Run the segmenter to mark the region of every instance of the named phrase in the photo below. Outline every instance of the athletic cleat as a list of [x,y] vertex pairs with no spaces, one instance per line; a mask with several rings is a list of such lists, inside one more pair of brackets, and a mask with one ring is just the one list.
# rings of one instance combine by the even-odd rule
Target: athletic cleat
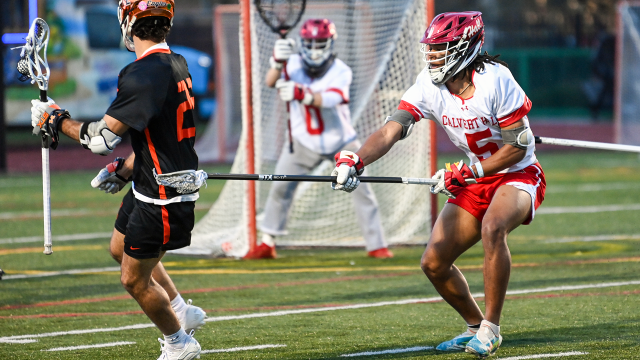
[[474,337],[476,333],[471,331],[468,328],[465,332],[455,337],[451,340],[446,341],[439,344],[436,348],[436,350],[443,351],[464,351],[467,344]]
[[500,335],[496,336],[489,326],[483,324],[479,330],[476,334],[467,344],[465,350],[468,353],[473,354],[481,358],[486,358],[494,354],[498,349],[502,342],[502,336]]
[[185,332],[190,333],[201,328],[205,324],[204,319],[206,318],[206,314],[204,310],[199,307],[192,305],[192,301],[190,298],[186,303],[187,305],[186,310],[180,314],[182,316],[178,316],[179,321],[181,326],[184,328]]
[[264,243],[262,243],[256,247],[253,252],[251,252],[244,256],[244,259],[276,259],[277,255],[275,247],[271,247]]
[[180,349],[174,349],[167,344],[164,340],[158,339],[161,345],[161,349],[162,353],[158,359],[159,360],[186,360],[199,359],[200,357],[201,347],[197,340],[193,336],[193,331],[189,333],[188,338],[184,347]]
[[369,257],[378,258],[391,258],[394,256],[392,252],[386,248],[380,248],[380,249],[369,251],[368,254]]

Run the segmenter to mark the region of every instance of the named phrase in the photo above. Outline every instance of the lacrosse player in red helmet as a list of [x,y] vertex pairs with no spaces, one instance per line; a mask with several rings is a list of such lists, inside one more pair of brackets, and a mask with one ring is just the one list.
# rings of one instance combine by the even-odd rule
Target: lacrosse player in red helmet
[[[199,195],[197,191],[185,194],[158,184],[154,175],[198,168],[198,158],[193,147],[195,136],[191,79],[185,58],[171,51],[165,41],[172,24],[175,0],[119,0],[118,16],[126,49],[136,53],[137,60],[124,68],[119,75],[117,96],[101,121],[83,123],[70,118],[70,114],[56,105],[51,99],[47,102],[32,101],[32,121],[34,126],[42,127],[57,141],[59,132],[65,134],[96,154],[109,155],[120,142],[123,134],[129,130],[134,154],[127,162],[119,160],[109,166],[93,181],[92,185],[112,192],[123,187],[130,175],[132,179],[132,189],[124,199],[115,229],[123,235],[120,239],[114,231],[111,247],[113,256],[121,262],[121,283],[164,335],[159,360],[189,360],[200,356],[201,349],[192,331],[204,323],[204,312],[181,301],[171,301],[171,293],[175,297],[177,292],[160,261],[167,250],[178,249],[189,245],[194,221],[194,207]],[[189,312],[193,318],[190,324],[185,321]],[[188,334],[182,326],[191,328]]]
[[[292,54],[296,42],[291,39],[276,40],[265,82],[267,86],[277,88],[281,100],[289,103],[291,146],[284,146],[274,172],[293,175],[308,174],[325,159],[332,159],[335,152],[343,148],[355,150],[360,147],[351,120],[349,105],[349,89],[352,79],[352,70],[336,56],[334,49],[337,33],[334,23],[327,19],[309,19],[301,25],[299,54]],[[250,257],[263,258],[275,258],[275,237],[286,234],[286,223],[298,182],[274,182],[270,190],[264,211],[264,218],[258,226],[262,233],[261,243]],[[389,251],[383,234],[377,202],[370,186],[363,186],[354,193],[354,200],[360,227],[366,243],[369,257],[388,258],[394,255]]]
[[[437,350],[448,351],[463,350],[481,357],[493,355],[502,342],[499,323],[510,275],[511,259],[506,236],[521,224],[529,224],[543,199],[546,185],[543,171],[535,156],[534,138],[526,115],[531,110],[531,103],[504,63],[495,56],[480,53],[484,38],[484,27],[480,12],[442,13],[435,17],[422,39],[422,52],[427,65],[419,75],[414,85],[406,91],[396,112],[388,118],[384,126],[369,137],[357,153],[342,151],[336,154],[336,167],[332,174],[338,176],[334,189],[350,191],[359,185],[358,178],[365,166],[382,157],[396,142],[409,136],[415,123],[424,118],[439,123],[454,143],[468,155],[470,163],[447,164],[432,177],[439,182],[431,188],[433,194],[442,193],[449,197],[433,228],[430,240],[421,260],[421,267],[438,292],[461,316],[468,326],[465,332],[437,346]],[[456,258],[482,239],[485,253],[484,264],[485,314],[471,296],[465,277],[454,264]]]

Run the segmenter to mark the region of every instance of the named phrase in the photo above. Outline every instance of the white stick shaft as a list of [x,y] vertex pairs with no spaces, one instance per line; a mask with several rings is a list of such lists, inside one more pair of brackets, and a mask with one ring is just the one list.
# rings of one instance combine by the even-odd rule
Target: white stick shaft
[[42,148],[42,164],[43,186],[43,201],[44,223],[44,254],[48,255],[52,254],[51,218],[50,186],[49,150],[49,148]]
[[618,144],[597,142],[563,139],[543,137],[538,137],[539,143],[553,145],[568,146],[585,148],[616,151],[631,152],[640,153],[640,146]]

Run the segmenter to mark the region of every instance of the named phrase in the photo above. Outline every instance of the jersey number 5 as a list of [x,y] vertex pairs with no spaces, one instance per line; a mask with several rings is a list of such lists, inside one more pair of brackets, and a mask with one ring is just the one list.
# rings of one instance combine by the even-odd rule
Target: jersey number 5
[[496,143],[490,142],[481,147],[478,146],[478,142],[491,137],[492,135],[490,128],[486,130],[470,134],[465,133],[465,134],[469,148],[473,153],[477,155],[479,162],[486,159],[481,155],[487,153],[485,152],[490,152],[490,155],[492,155],[500,149]]
[[182,141],[183,139],[195,137],[196,130],[195,127],[183,128],[184,117],[184,113],[189,110],[193,110],[195,107],[195,102],[193,97],[191,96],[190,89],[192,89],[192,83],[190,78],[186,78],[186,83],[184,79],[178,83],[178,90],[181,94],[183,92],[186,94],[187,100],[181,104],[178,108],[177,113],[177,135],[178,141]]

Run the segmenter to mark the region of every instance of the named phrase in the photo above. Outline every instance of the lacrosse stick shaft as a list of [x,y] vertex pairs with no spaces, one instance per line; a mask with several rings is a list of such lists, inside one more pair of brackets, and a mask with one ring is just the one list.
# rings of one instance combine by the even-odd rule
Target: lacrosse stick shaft
[[[336,176],[324,176],[302,175],[284,175],[262,174],[208,174],[207,179],[239,180],[270,181],[289,181],[312,182],[336,182]],[[439,181],[429,178],[392,177],[381,177],[363,176],[359,178],[360,182],[367,183],[395,183],[399,184],[432,185],[436,185]],[[471,184],[475,183],[475,179],[467,179],[467,183]]]
[[536,136],[535,139],[536,144],[543,144],[576,147],[594,149],[629,152],[640,153],[640,146],[618,144],[598,142],[575,140],[541,137]]
[[52,254],[52,246],[51,223],[51,213],[50,190],[50,184],[49,151],[48,145],[45,147],[44,143],[49,143],[45,136],[43,136],[42,159],[43,190],[44,233],[44,254],[48,255]]

